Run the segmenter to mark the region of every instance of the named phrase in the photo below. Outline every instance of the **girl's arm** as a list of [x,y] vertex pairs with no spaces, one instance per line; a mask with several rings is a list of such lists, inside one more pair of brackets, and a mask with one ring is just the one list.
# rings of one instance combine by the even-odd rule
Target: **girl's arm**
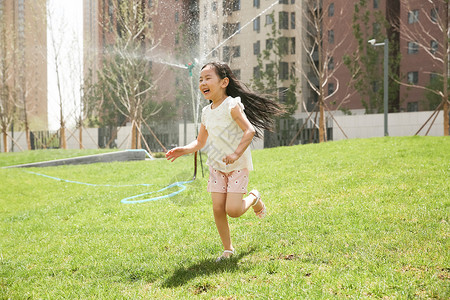
[[179,157],[183,155],[195,152],[201,149],[205,146],[208,136],[208,132],[203,124],[201,124],[201,125],[197,139],[189,144],[183,147],[177,147],[170,150],[166,153],[166,156],[167,160],[171,160],[172,162]]
[[231,154],[226,156],[223,160],[226,164],[230,164],[234,163],[238,159],[239,159],[251,143],[255,134],[255,129],[246,116],[242,111],[238,105],[231,109],[231,115],[233,119],[238,125],[244,133],[242,138],[235,152]]

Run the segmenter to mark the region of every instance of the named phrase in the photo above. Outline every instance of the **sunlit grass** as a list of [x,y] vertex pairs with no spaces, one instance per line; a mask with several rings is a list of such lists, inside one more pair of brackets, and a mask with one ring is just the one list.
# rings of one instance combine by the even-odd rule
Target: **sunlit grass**
[[[449,295],[450,265],[449,260],[450,138],[410,137],[342,141],[322,144],[270,149],[253,152],[255,170],[251,175],[251,187],[261,190],[269,211],[268,217],[260,222],[250,211],[239,219],[231,219],[230,223],[237,256],[228,262],[218,264],[213,261],[221,251],[221,244],[214,223],[209,195],[206,191],[207,174],[188,185],[187,190],[172,198],[140,204],[121,204],[120,199],[159,189],[173,182],[192,178],[193,156],[179,159],[172,164],[164,160],[40,168],[32,171],[64,179],[95,184],[132,184],[151,183],[151,187],[93,187],[59,181],[28,173],[26,169],[0,169],[0,294],[2,298],[194,298],[328,298],[427,298],[447,299]],[[36,161],[35,153],[0,156],[1,165]],[[47,160],[47,152],[39,152],[39,159]]]

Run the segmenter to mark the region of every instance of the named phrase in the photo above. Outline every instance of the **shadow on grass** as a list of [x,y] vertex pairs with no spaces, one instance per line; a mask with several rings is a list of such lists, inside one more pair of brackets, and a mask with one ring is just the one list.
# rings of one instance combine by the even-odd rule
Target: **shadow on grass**
[[238,263],[243,257],[248,255],[254,251],[254,249],[250,249],[249,251],[245,252],[235,255],[230,259],[219,262],[215,262],[215,259],[206,259],[201,261],[186,268],[182,267],[174,271],[173,275],[168,278],[163,284],[162,286],[166,288],[170,288],[177,287],[181,286],[185,284],[189,281],[199,276],[208,275],[214,274],[222,272],[236,272],[239,268]]

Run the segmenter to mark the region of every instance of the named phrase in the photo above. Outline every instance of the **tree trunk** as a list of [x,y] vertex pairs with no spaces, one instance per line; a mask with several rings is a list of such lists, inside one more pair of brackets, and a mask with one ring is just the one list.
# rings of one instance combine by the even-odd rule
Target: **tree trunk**
[[8,152],[7,137],[7,135],[6,130],[2,130],[3,134],[3,139],[4,151],[5,153]]
[[319,106],[319,142],[321,143],[325,141],[326,141],[325,136],[325,129],[324,122],[325,124],[324,115],[324,108],[323,101],[324,100],[320,99]]
[[444,122],[444,136],[449,136],[449,105],[447,100],[445,99],[443,104]]
[[31,150],[31,141],[30,132],[28,124],[26,124],[25,127],[26,138],[27,142],[27,146],[28,150]]
[[133,119],[132,123],[131,134],[131,149],[138,149],[136,148],[137,144],[136,142],[137,140],[137,130],[136,123]]
[[445,52],[444,59],[443,94],[444,99],[443,100],[444,127],[444,136],[449,136],[449,105],[448,101],[449,97],[448,90],[448,86],[449,64],[449,38],[448,34],[449,24],[449,3],[447,3],[446,8],[445,20],[446,30],[444,30],[444,44]]
[[81,149],[85,148],[83,146],[83,137],[82,132],[83,134],[82,129],[83,127],[81,126],[81,122],[80,120],[79,133],[79,138],[80,146],[79,144],[80,149]]
[[67,149],[66,140],[65,130],[65,126],[64,122],[61,122],[60,133],[60,145],[61,149]]

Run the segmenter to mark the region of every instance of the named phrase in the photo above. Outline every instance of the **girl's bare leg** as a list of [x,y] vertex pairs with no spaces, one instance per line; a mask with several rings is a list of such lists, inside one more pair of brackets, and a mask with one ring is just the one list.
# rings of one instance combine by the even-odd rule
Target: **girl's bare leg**
[[215,222],[217,228],[224,248],[224,250],[232,250],[234,249],[232,245],[231,240],[229,226],[227,218],[226,206],[227,198],[227,194],[223,193],[211,193],[212,200],[213,204],[213,210]]
[[[243,199],[244,194],[238,193],[226,193],[226,211],[229,216],[235,218],[239,217],[245,213],[249,208],[249,207],[253,205],[256,200],[255,195],[251,194],[244,198]],[[263,207],[261,201],[260,201],[253,207],[254,211],[260,211]]]

